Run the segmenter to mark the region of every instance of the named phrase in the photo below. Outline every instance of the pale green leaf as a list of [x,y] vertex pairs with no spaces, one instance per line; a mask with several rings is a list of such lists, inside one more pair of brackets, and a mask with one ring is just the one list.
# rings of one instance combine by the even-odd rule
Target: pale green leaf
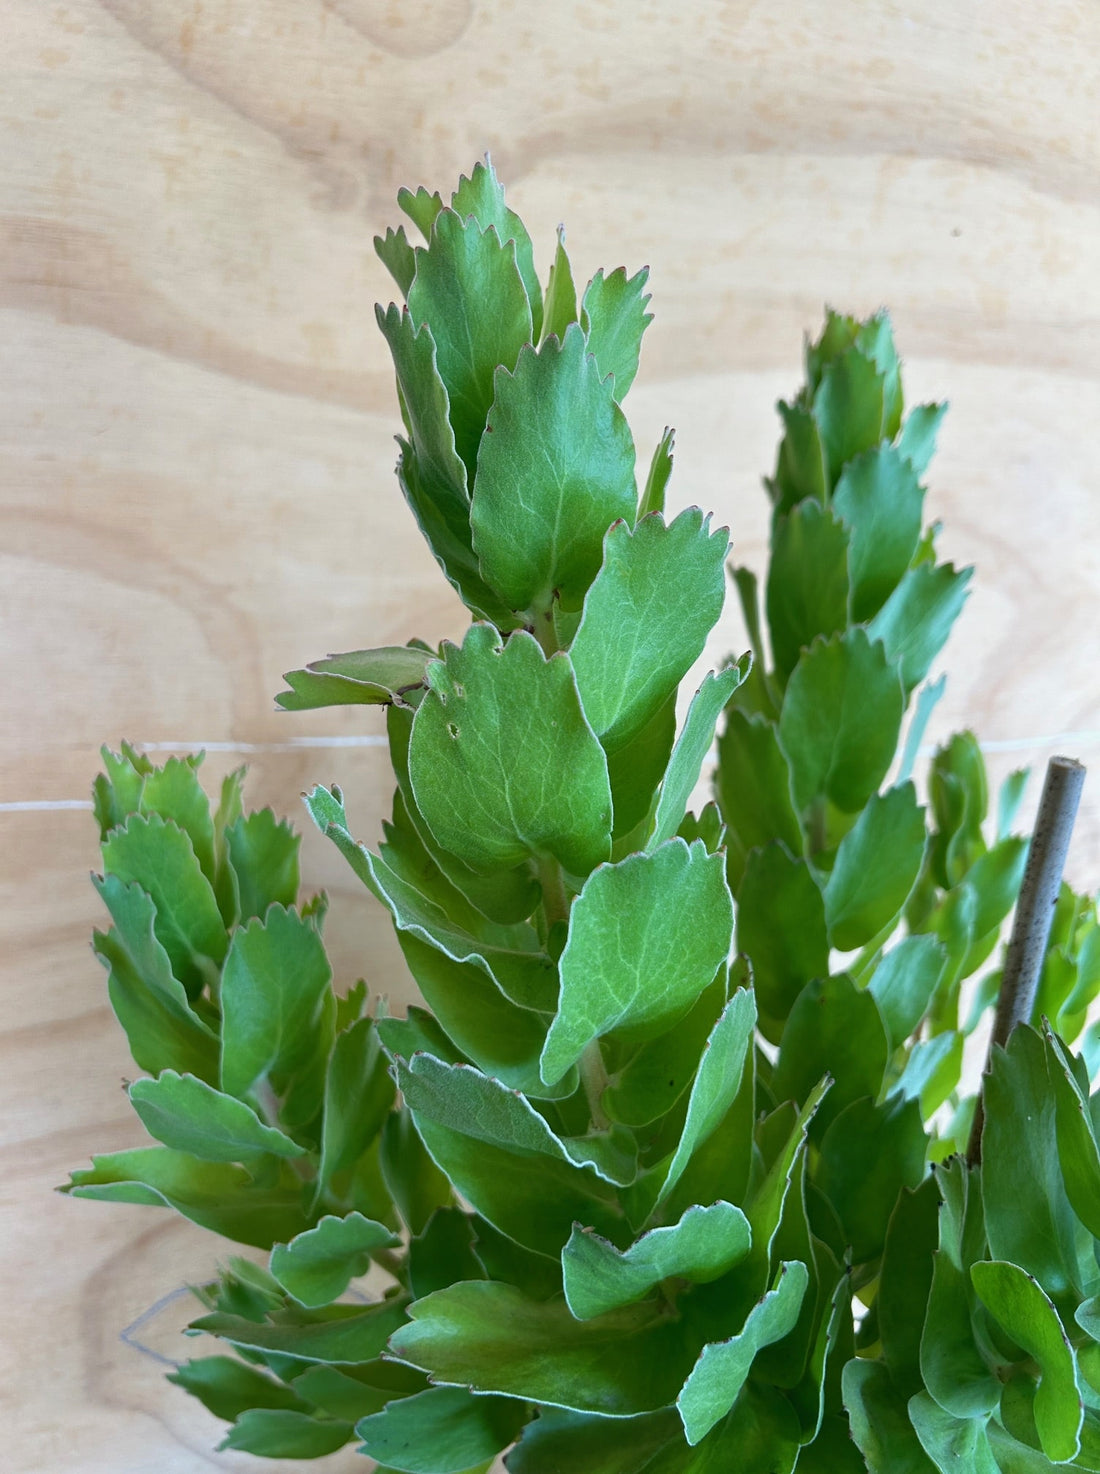
[[326,1069],[320,1157],[316,1190],[318,1200],[336,1176],[352,1169],[381,1130],[394,1101],[395,1089],[379,1039],[379,1032],[371,1018],[362,1018],[337,1035]]
[[461,1474],[489,1460],[513,1442],[529,1415],[523,1402],[500,1397],[476,1396],[459,1387],[434,1387],[413,1396],[392,1401],[385,1409],[358,1422],[355,1431],[362,1441],[361,1452],[393,1469],[415,1474]]
[[276,703],[285,710],[306,710],[337,705],[372,704],[389,705],[397,697],[423,683],[426,663],[431,657],[431,652],[406,646],[388,646],[375,649],[337,654],[312,662],[303,669],[283,673],[290,690],[276,695]]
[[393,1298],[364,1307],[359,1304],[336,1304],[319,1311],[292,1310],[278,1313],[278,1319],[261,1322],[217,1311],[192,1322],[192,1329],[208,1332],[245,1351],[257,1352],[264,1356],[273,1353],[297,1362],[356,1366],[379,1358],[393,1333],[406,1320],[406,1301]]
[[157,1079],[140,1079],[129,1087],[129,1098],[149,1133],[165,1145],[212,1162],[246,1162],[265,1152],[287,1159],[302,1156],[306,1150],[277,1128],[264,1124],[248,1104],[232,1096],[223,1094],[195,1076],[165,1069]]
[[493,226],[501,243],[514,243],[517,265],[530,304],[535,341],[540,336],[543,314],[541,286],[534,265],[532,240],[520,217],[506,205],[504,190],[487,154],[484,161],[476,163],[468,177],[463,175],[451,199],[451,207],[463,220],[472,215],[483,231]]
[[945,402],[916,405],[905,419],[898,442],[898,450],[910,463],[918,476],[922,477],[934,453],[939,427],[948,407]]
[[569,260],[565,247],[564,228],[559,226],[555,256],[549,274],[540,339],[556,336],[560,341],[571,324],[578,321],[578,308],[576,292]]
[[993,1454],[986,1432],[985,1420],[980,1418],[961,1420],[944,1411],[926,1392],[919,1392],[909,1400],[908,1409],[910,1420],[924,1449],[941,1474],[950,1474],[965,1469],[967,1474],[1001,1474],[1001,1468]]
[[288,823],[279,821],[268,807],[241,817],[225,830],[225,845],[235,877],[239,920],[244,923],[255,917],[263,917],[272,903],[289,908],[296,904],[300,880],[299,867],[300,838]]
[[973,568],[957,571],[952,564],[923,564],[910,568],[867,628],[872,639],[881,640],[891,661],[898,663],[907,693],[920,683],[945,642],[964,604]]
[[710,750],[718,717],[747,675],[752,659],[746,654],[736,665],[730,665],[718,673],[708,672],[691,702],[683,727],[676,740],[663,780],[652,832],[645,848],[651,852],[676,834],[683,819],[706,757]]
[[344,1216],[326,1215],[313,1227],[285,1243],[277,1244],[271,1254],[270,1271],[290,1296],[307,1307],[319,1307],[337,1299],[347,1288],[351,1280],[368,1273],[374,1250],[399,1246],[401,1241],[387,1227],[355,1211]]
[[144,815],[156,814],[180,827],[190,838],[202,872],[213,886],[216,872],[214,827],[209,801],[199,782],[197,770],[202,760],[202,754],[186,758],[170,757],[163,766],[153,768],[144,776],[137,810]]
[[187,1360],[167,1376],[168,1381],[183,1388],[202,1403],[215,1416],[231,1422],[250,1408],[278,1408],[307,1413],[311,1406],[288,1387],[234,1357],[216,1355]]
[[625,268],[619,267],[606,277],[602,267],[587,285],[583,296],[581,320],[587,335],[587,350],[595,357],[601,378],[612,375],[615,399],[621,403],[637,374],[642,336],[653,316],[645,311],[650,298],[644,291],[648,278],[648,266],[627,279]]
[[403,297],[407,295],[415,275],[415,255],[403,225],[395,230],[388,226],[384,235],[376,235],[373,242],[376,253],[396,283]]
[[673,467],[675,431],[666,427],[653,455],[642,496],[639,503],[638,521],[652,513],[664,513],[666,491]]

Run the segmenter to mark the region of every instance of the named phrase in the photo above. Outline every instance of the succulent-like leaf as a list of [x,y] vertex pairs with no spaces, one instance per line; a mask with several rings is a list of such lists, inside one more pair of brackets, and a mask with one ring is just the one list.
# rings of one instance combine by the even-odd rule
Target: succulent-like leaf
[[587,337],[588,350],[596,360],[601,378],[612,375],[615,399],[621,403],[637,374],[642,336],[653,316],[645,311],[650,299],[644,290],[648,279],[648,268],[644,268],[628,279],[625,269],[621,267],[605,276],[602,267],[589,283],[583,295],[581,320]]

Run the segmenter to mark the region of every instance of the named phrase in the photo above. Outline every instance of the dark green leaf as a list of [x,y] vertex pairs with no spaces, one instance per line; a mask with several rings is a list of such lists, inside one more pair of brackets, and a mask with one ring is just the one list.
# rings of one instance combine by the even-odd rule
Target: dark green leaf
[[777,516],[786,513],[804,499],[813,498],[824,505],[829,482],[825,451],[818,425],[809,410],[800,404],[790,405],[782,401],[776,405],[785,429],[779,450],[775,478],[770,490],[776,503],[775,509]]
[[351,1169],[381,1130],[393,1104],[395,1089],[378,1036],[378,1031],[370,1018],[363,1018],[337,1036],[326,1069],[321,1151],[317,1182],[318,1201],[336,1176]]
[[[569,658],[563,654],[547,660],[532,637],[520,630],[504,644],[491,626],[474,624],[461,647],[445,646],[445,660],[428,666],[430,689],[416,713],[409,750],[410,777],[417,806],[438,842],[474,868],[485,871],[512,867],[532,854],[554,856],[573,874],[583,875],[609,856],[612,814],[606,761],[581,708]],[[469,814],[478,811],[479,824],[470,826]]]
[[868,990],[874,998],[886,1029],[891,1052],[899,1047],[914,1031],[928,1008],[945,964],[945,951],[934,936],[910,936],[896,944],[880,960],[868,983]]
[[824,901],[819,887],[806,861],[793,858],[784,844],[777,842],[750,852],[738,895],[737,946],[752,961],[762,1032],[773,1043],[778,1043],[791,1008],[808,981],[828,973],[829,953]]
[[[723,561],[728,549],[728,530],[714,531],[698,509],[688,508],[667,526],[659,513],[645,517],[633,531],[626,522],[608,528],[604,543],[603,564],[585,600],[583,617],[570,651],[586,716],[608,751],[626,744],[666,700],[701,653],[708,634],[721,613],[724,597]],[[667,590],[677,588],[677,598],[670,601]]]
[[429,247],[416,249],[416,274],[408,295],[408,309],[417,330],[427,323],[436,347],[438,371],[447,392],[456,448],[472,481],[477,465],[478,449],[494,397],[494,374],[499,365],[511,371],[523,346],[532,340],[532,311],[518,266],[515,243],[502,243],[494,227],[482,230],[476,221],[464,221],[452,210],[442,209],[433,221]]
[[813,412],[826,453],[830,482],[834,485],[846,462],[877,445],[882,437],[884,414],[884,380],[872,358],[856,348],[851,348],[826,366],[814,397]]
[[766,595],[766,609],[777,671],[784,681],[796,665],[803,650],[819,635],[828,636],[845,628],[848,622],[849,582],[849,534],[842,522],[815,500],[806,499],[791,510],[774,528]]
[[616,1073],[602,1097],[603,1109],[611,1119],[633,1127],[647,1126],[667,1114],[691,1083],[698,1067],[709,1035],[726,1001],[726,979],[724,972],[702,993],[693,1008],[667,1033],[644,1043]]
[[129,1087],[129,1098],[150,1134],[168,1146],[211,1162],[246,1162],[265,1152],[287,1158],[299,1157],[307,1151],[281,1131],[263,1123],[252,1108],[243,1101],[221,1093],[193,1075],[166,1070],[156,1079],[141,1079]]
[[341,1421],[319,1420],[307,1414],[288,1410],[262,1408],[245,1411],[218,1445],[220,1450],[233,1449],[273,1458],[317,1458],[334,1452],[351,1439],[353,1430],[350,1425]]
[[685,1015],[729,955],[734,915],[720,855],[708,855],[701,841],[690,847],[675,838],[650,854],[634,854],[617,865],[601,867],[587,881],[570,912],[568,938],[559,963],[561,990],[558,1014],[551,1025],[540,1065],[545,1082],[554,1084],[580,1056],[589,1041],[612,1031],[628,1031],[633,1038],[651,1037]]
[[380,1164],[385,1184],[398,1208],[402,1219],[414,1236],[423,1233],[433,1214],[452,1205],[453,1195],[447,1178],[429,1155],[408,1111],[404,1108],[388,1115],[381,1139]]
[[238,919],[242,922],[264,915],[272,904],[288,908],[296,904],[300,880],[298,858],[300,838],[287,823],[277,821],[272,809],[262,809],[240,818],[225,831],[225,843],[236,880],[238,901]]
[[407,295],[415,275],[415,254],[402,225],[395,230],[391,226],[387,228],[384,236],[378,235],[373,238],[376,253],[395,281],[403,297]]
[[919,875],[925,848],[925,818],[911,781],[872,797],[840,844],[824,892],[825,911],[831,945],[844,951],[861,947],[897,920]]
[[624,745],[608,753],[608,768],[614,816],[612,859],[620,858],[618,848],[621,843],[629,854],[639,847],[642,836],[632,833],[644,822],[652,819],[656,793],[668,766],[676,735],[676,691],[671,692],[642,729]]
[[629,1418],[607,1418],[542,1406],[536,1419],[527,1425],[519,1442],[507,1459],[508,1474],[550,1474],[553,1470],[567,1474],[637,1474],[649,1467],[652,1456],[671,1441],[682,1442],[679,1420],[669,1411]]
[[327,1307],[323,1312],[290,1311],[277,1313],[277,1317],[262,1323],[219,1312],[202,1317],[192,1324],[192,1329],[208,1332],[243,1350],[266,1354],[275,1353],[293,1362],[333,1364],[354,1366],[376,1360],[386,1346],[391,1335],[406,1319],[405,1301],[391,1299],[368,1306],[339,1304]]
[[422,1232],[410,1241],[408,1255],[409,1289],[415,1300],[455,1282],[486,1278],[485,1273],[473,1250],[475,1230],[472,1216],[459,1208],[439,1208],[432,1215]]
[[611,384],[601,384],[595,362],[587,353],[581,327],[573,324],[560,342],[555,337],[520,354],[513,373],[498,372],[491,412],[479,458],[471,506],[473,542],[485,580],[514,610],[546,614],[556,593],[567,607],[578,607],[600,564],[604,533],[619,517],[632,521],[635,513],[634,446],[626,420],[613,398]]
[[793,856],[801,856],[804,845],[802,830],[793,805],[790,766],[779,743],[776,723],[734,705],[728,710],[725,731],[719,736],[716,792],[728,833],[728,875],[732,889],[739,890],[750,851],[779,840]]
[[846,973],[812,980],[800,993],[791,1010],[783,1035],[773,1083],[778,1098],[803,1101],[821,1078],[830,1073],[836,1081],[818,1115],[815,1128],[820,1135],[843,1109],[862,1096],[878,1097],[890,1053],[884,1025],[872,994],[857,987]]
[[853,1359],[844,1368],[843,1379],[844,1404],[850,1416],[852,1438],[865,1458],[868,1474],[934,1474],[935,1466],[923,1450],[907,1414],[906,1403],[893,1386],[888,1369],[883,1362]]
[[459,1387],[434,1387],[413,1396],[392,1401],[383,1411],[361,1420],[355,1430],[363,1441],[360,1451],[392,1468],[415,1474],[460,1474],[493,1457],[513,1442],[529,1415],[523,1403],[508,1398],[476,1396]]
[[877,1300],[878,1324],[884,1359],[900,1395],[909,1396],[922,1388],[921,1349],[922,1331],[932,1285],[934,1255],[937,1247],[939,1197],[935,1178],[929,1174],[916,1189],[903,1189],[888,1223]]
[[827,640],[817,640],[803,656],[788,683],[779,723],[779,741],[791,764],[794,799],[801,810],[823,794],[845,813],[858,813],[879,786],[895,755],[904,705],[900,680],[881,644],[872,641],[862,628],[852,628]]
[[903,1187],[915,1188],[923,1177],[927,1144],[918,1102],[895,1101],[876,1106],[869,1098],[854,1101],[837,1115],[822,1139],[818,1185],[831,1201],[842,1224],[856,1263],[867,1263],[882,1251],[887,1223]]
[[217,1355],[187,1360],[167,1376],[168,1381],[180,1386],[203,1403],[214,1416],[231,1422],[249,1409],[258,1408],[284,1409],[304,1413],[310,1412],[310,1403],[304,1401],[290,1388],[234,1357]]
[[942,1474],[951,1474],[964,1468],[968,1474],[1001,1474],[1000,1467],[990,1447],[984,1419],[959,1420],[944,1410],[923,1390],[912,1397],[908,1405],[909,1417],[923,1447]]
[[642,336],[653,316],[645,311],[650,298],[644,291],[648,277],[648,268],[643,268],[628,280],[624,267],[619,267],[607,277],[601,268],[585,288],[582,304],[582,324],[587,335],[587,350],[595,357],[601,379],[612,374],[615,399],[621,403],[637,374]]
[[[435,336],[432,327],[415,321],[411,313],[392,304],[385,310],[376,306],[377,323],[389,346],[397,377],[397,383],[420,479],[433,504],[451,509],[456,533],[469,548],[469,533],[462,525],[468,518],[468,480],[466,467],[456,448],[449,398],[438,364]],[[377,687],[383,695],[422,679],[422,672],[410,675],[409,653],[395,656],[387,652],[358,652],[350,671],[331,670],[332,677],[344,675],[367,683],[368,691]],[[368,655],[375,657],[366,661],[361,658]]]

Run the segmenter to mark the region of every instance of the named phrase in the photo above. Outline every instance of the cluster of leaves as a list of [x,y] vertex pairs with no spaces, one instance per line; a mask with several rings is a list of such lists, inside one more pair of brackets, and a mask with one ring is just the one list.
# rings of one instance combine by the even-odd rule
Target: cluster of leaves
[[[483,1472],[502,1451],[512,1474],[776,1474],[970,1467],[1019,1474],[1091,1457],[1100,1164],[1088,1069],[1054,1033],[1019,1030],[986,1086],[986,1165],[954,1162],[974,1108],[959,1090],[963,1045],[997,992],[989,962],[1018,885],[1026,846],[1008,833],[1023,775],[1008,780],[990,843],[986,778],[976,740],[963,733],[935,755],[926,811],[909,776],[938,688],[919,692],[899,760],[904,717],[960,609],[970,572],[938,562],[921,486],[943,407],[905,408],[889,320],[829,317],[783,425],[765,600],[771,667],[751,573],[734,571],[755,654],[706,675],[677,725],[677,693],[722,611],[728,536],[695,508],[665,517],[672,439],[667,431],[639,490],[623,401],[648,321],[644,274],[598,273],[578,295],[561,236],[545,292],[534,272],[532,242],[484,164],[451,197],[403,192],[399,201],[425,243],[393,230],[375,244],[406,300],[377,314],[394,359],[403,421],[397,479],[435,558],[473,617],[463,642],[353,651],[290,673],[281,705],[384,704],[397,786],[378,850],[353,838],[340,789],[314,788],[306,808],[390,916],[426,1005],[401,1020],[363,1015],[363,988],[335,1001],[320,939],[323,902],[297,910],[294,840],[268,815],[242,816],[235,777],[212,818],[191,766],[112,757],[97,793],[112,932],[96,940],[143,1079],[130,1094],[159,1147],[98,1160],[73,1192],[171,1206],[270,1255],[268,1268],[232,1260],[195,1325],[236,1353],[191,1361],[176,1378],[233,1424],[231,1446],[310,1457],[353,1438],[385,1468],[416,1474]],[[1036,1007],[1075,1039],[1100,984],[1096,906],[1065,889]],[[716,803],[688,810],[723,711]],[[371,1264],[387,1290],[364,1303],[352,1284]]]

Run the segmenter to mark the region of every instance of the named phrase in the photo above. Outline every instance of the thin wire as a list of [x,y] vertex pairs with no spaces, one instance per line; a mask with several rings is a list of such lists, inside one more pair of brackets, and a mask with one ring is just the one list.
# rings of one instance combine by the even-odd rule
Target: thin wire
[[146,1345],[136,1337],[136,1333],[156,1317],[171,1304],[180,1299],[193,1293],[191,1287],[184,1285],[163,1296],[134,1320],[119,1333],[119,1340],[159,1363],[178,1369],[183,1364],[178,1360],[167,1356]]

